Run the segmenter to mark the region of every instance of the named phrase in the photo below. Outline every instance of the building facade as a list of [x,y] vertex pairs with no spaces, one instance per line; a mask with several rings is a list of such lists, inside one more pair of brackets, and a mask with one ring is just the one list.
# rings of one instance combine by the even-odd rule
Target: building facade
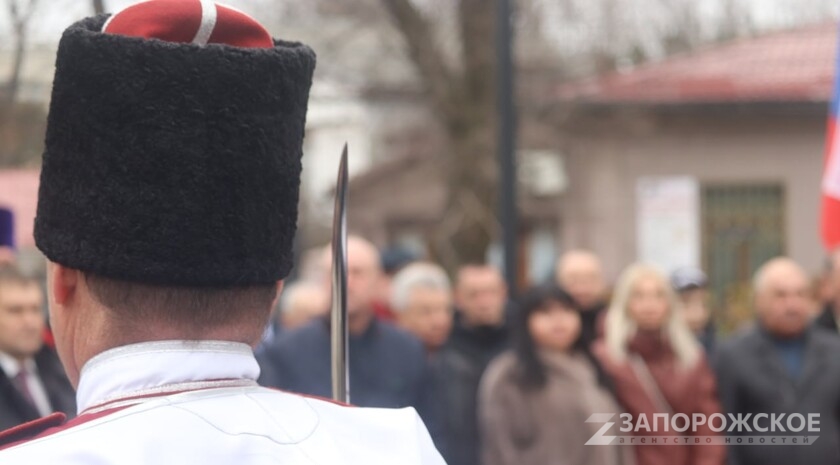
[[778,255],[789,255],[815,274],[820,272],[825,254],[819,236],[820,189],[824,151],[827,105],[833,88],[836,24],[821,25],[732,42],[624,72],[563,86],[558,91],[557,109],[563,116],[562,124],[571,182],[564,198],[560,241],[567,247],[587,247],[603,256],[610,275],[614,277],[626,265],[637,260],[650,261],[668,271],[679,266],[701,266],[710,274],[716,306],[736,321],[748,316],[750,276],[764,261]]

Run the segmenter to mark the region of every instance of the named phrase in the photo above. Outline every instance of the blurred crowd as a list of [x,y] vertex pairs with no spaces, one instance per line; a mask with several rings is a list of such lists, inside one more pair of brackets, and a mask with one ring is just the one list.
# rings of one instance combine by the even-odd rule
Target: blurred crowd
[[[350,394],[353,404],[370,407],[414,407],[420,413],[440,450],[451,465],[578,464],[773,464],[840,463],[840,332],[835,315],[840,315],[840,288],[840,254],[834,257],[826,275],[825,302],[818,302],[807,273],[795,262],[782,256],[764,264],[753,277],[755,322],[724,339],[718,337],[711,311],[707,276],[697,268],[682,268],[667,276],[653,266],[634,264],[624,270],[613,289],[609,288],[598,255],[587,250],[570,250],[558,258],[554,278],[511,301],[499,269],[480,263],[464,265],[450,278],[440,266],[395,250],[380,251],[361,237],[348,240],[348,307],[350,335]],[[257,350],[263,371],[262,384],[323,397],[330,396],[329,307],[330,250],[325,247],[304,279],[288,284],[263,344]],[[677,445],[647,444],[592,446],[584,445],[604,424],[586,421],[594,413],[653,418],[653,414],[686,415],[742,414],[781,414],[820,414],[819,441],[807,447],[774,445],[728,446],[723,444]],[[634,436],[680,437],[752,434],[756,431],[716,431],[709,424],[684,432],[669,430],[632,431]]]
[[[350,398],[353,405],[388,408],[413,407],[419,412],[439,449],[450,465],[589,464],[593,465],[840,464],[840,253],[830,258],[820,302],[805,271],[790,258],[780,257],[765,263],[753,276],[755,323],[723,338],[717,333],[710,309],[707,277],[700,269],[684,268],[667,275],[651,265],[633,264],[622,272],[613,289],[609,287],[597,253],[571,249],[558,258],[552,279],[510,300],[501,271],[485,263],[465,264],[451,276],[438,265],[396,248],[382,253],[365,238],[348,237],[348,301]],[[0,430],[57,411],[75,414],[73,391],[62,372],[45,322],[43,284],[20,273],[8,248],[0,258]],[[262,342],[256,349],[263,385],[314,396],[330,397],[330,249],[323,247],[299,280],[286,283]],[[717,431],[708,424],[686,430],[637,428],[630,434],[636,437],[702,438],[741,434],[779,436],[779,432],[767,432],[771,414],[819,414],[819,440],[809,445],[730,445],[710,443],[585,445],[594,436],[605,434],[606,423],[590,421],[592,414],[610,414],[613,422],[628,414],[634,424],[658,414],[695,416],[765,414],[764,431]]]

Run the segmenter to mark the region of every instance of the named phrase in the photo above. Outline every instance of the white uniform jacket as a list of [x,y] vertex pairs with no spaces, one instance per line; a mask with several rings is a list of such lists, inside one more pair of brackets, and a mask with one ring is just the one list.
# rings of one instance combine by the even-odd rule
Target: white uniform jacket
[[82,369],[77,398],[80,416],[64,424],[57,416],[2,434],[0,441],[17,442],[0,449],[0,464],[128,465],[299,464],[347,465],[444,464],[422,421],[413,409],[373,409],[352,407],[261,387],[256,384],[259,368],[250,348],[244,344],[216,341],[161,341],[124,346],[104,352],[91,359]]

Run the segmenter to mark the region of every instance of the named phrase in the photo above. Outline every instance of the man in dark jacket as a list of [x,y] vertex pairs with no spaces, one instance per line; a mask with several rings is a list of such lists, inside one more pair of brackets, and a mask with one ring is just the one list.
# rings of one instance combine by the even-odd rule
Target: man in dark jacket
[[[808,445],[736,445],[729,448],[730,463],[736,465],[840,464],[840,340],[822,329],[810,326],[811,298],[807,275],[795,262],[785,258],[778,258],[767,263],[755,274],[754,289],[758,324],[720,346],[717,356],[718,391],[725,411],[732,415],[752,415],[747,422],[751,430],[726,433],[754,436],[819,436],[818,440]],[[790,432],[789,419],[794,414],[793,429],[800,425],[799,415],[806,420],[816,413],[819,421],[819,432],[809,431],[806,423],[804,430]],[[783,415],[784,419],[774,427],[771,417]],[[759,433],[754,426],[767,429]]]
[[506,306],[507,292],[502,276],[497,269],[484,265],[470,265],[459,269],[455,290],[456,311],[453,329],[449,339],[439,353],[435,361],[443,394],[445,415],[444,420],[447,443],[444,457],[449,465],[475,465],[479,464],[480,450],[477,417],[477,391],[482,376],[489,362],[509,346],[509,311]]
[[0,266],[0,431],[59,411],[71,416],[75,414],[75,394],[54,351],[43,344],[42,336],[45,325],[45,318],[43,314],[43,295],[37,282],[24,276],[12,265]]
[[[389,408],[414,407],[425,423],[437,446],[441,449],[435,379],[426,358],[426,353],[419,340],[388,322],[376,318],[372,305],[378,293],[381,269],[378,253],[375,247],[366,240],[352,236],[347,241],[348,265],[347,301],[349,338],[349,390],[351,404],[363,407],[384,407]],[[331,395],[330,342],[329,321],[324,318],[319,318],[296,330],[284,331],[258,357],[261,369],[260,384],[299,393],[327,397]]]

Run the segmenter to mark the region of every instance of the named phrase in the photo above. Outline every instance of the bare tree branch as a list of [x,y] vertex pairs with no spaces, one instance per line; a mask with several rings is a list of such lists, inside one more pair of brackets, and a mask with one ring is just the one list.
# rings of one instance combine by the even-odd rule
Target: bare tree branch
[[444,115],[451,114],[453,93],[451,87],[452,71],[447,67],[443,56],[435,45],[435,41],[428,23],[422,15],[409,0],[381,0],[384,7],[404,37],[411,60],[415,64],[425,86],[430,93],[437,110]]
[[446,57],[439,47],[429,19],[409,0],[380,0],[405,40],[409,55],[417,70],[421,81],[430,94],[430,104],[436,110],[447,136],[449,148],[441,176],[446,179],[447,196],[442,218],[459,218],[457,224],[450,224],[450,228],[436,228],[434,242],[451,246],[437,248],[447,254],[446,261],[454,265],[466,262],[483,260],[497,228],[495,213],[497,183],[496,168],[493,158],[495,153],[496,115],[496,63],[495,48],[496,8],[485,0],[462,0],[458,1],[456,24],[461,47],[456,59],[458,71],[447,66]]
[[12,68],[9,75],[3,87],[3,102],[9,106],[16,100],[20,85],[20,77],[26,49],[26,42],[29,22],[37,5],[38,0],[29,0],[23,5],[19,5],[18,0],[6,0],[7,6],[12,23],[13,38],[12,36],[13,50]]

